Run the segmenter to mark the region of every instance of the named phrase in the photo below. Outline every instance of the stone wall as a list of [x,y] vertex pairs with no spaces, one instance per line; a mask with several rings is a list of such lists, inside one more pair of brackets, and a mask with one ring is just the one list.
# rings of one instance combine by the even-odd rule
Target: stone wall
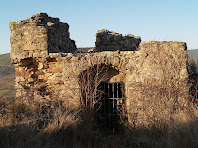
[[50,17],[45,13],[40,13],[34,15],[28,19],[16,22],[10,22],[11,36],[10,35],[11,51],[11,57],[13,60],[22,59],[29,57],[44,57],[48,55],[48,53],[69,52],[75,52],[76,48],[75,41],[71,40],[69,37],[69,24],[60,22],[58,18],[54,18]]
[[118,50],[123,51],[132,51],[137,50],[141,41],[141,38],[139,36],[135,36],[131,34],[126,35],[118,34],[120,33],[113,32],[106,30],[102,29],[104,30],[98,30],[96,33],[96,46],[94,50],[97,51],[114,51]]
[[[157,112],[166,112],[166,109],[162,102],[167,101],[163,94],[158,90],[166,90],[166,88],[171,88],[178,92],[177,97],[180,106],[185,105],[185,96],[188,93],[185,88],[188,75],[186,67],[187,56],[186,43],[182,42],[161,42],[153,41],[140,43],[141,39],[132,35],[125,36],[105,30],[98,31],[96,35],[96,43],[95,52],[91,53],[74,53],[76,47],[73,40],[69,39],[68,26],[67,24],[59,22],[60,19],[48,17],[47,14],[40,13],[26,20],[18,22],[10,23],[11,35],[11,43],[12,47],[11,54],[12,61],[15,66],[16,72],[16,97],[25,97],[30,96],[39,101],[47,101],[55,99],[61,99],[64,104],[71,108],[78,108],[80,105],[81,90],[79,83],[79,77],[80,73],[96,65],[106,65],[111,68],[107,71],[109,78],[105,81],[116,82],[124,82],[125,105],[129,122],[135,125],[140,125],[146,122],[148,118],[154,120],[151,117],[157,116]],[[139,50],[134,52],[140,44]]]

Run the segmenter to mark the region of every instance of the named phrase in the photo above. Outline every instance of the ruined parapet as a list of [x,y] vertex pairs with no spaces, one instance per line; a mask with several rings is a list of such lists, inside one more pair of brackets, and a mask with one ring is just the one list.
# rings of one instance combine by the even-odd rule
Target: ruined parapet
[[96,47],[95,47],[94,51],[114,51],[118,50],[123,51],[132,51],[137,50],[141,41],[141,38],[139,36],[135,36],[130,34],[124,35],[117,33],[106,30],[102,29],[104,30],[98,30],[96,33],[96,44],[95,42]]
[[28,58],[29,57],[45,57],[49,54],[47,53],[68,52],[72,52],[76,51],[76,46],[74,41],[69,38],[69,24],[60,22],[58,18],[54,18],[50,17],[45,13],[38,13],[29,18],[25,20],[14,22],[10,22],[10,26],[11,34],[10,38],[11,46],[11,58],[12,60]]
[[[157,68],[155,73],[159,73],[160,69],[161,69],[164,68],[164,72],[165,70],[169,76],[174,78],[175,79],[186,79],[188,78],[187,67],[187,60],[188,56],[187,51],[187,46],[185,42],[167,41],[145,41],[140,43],[140,50],[141,50],[147,54],[147,58],[149,58],[150,62],[148,65],[145,65],[145,68],[150,69],[154,69],[156,68],[149,67],[154,63],[158,63],[158,65],[161,68],[157,70]],[[163,78],[161,74],[157,77],[162,78]],[[171,72],[175,72],[176,74],[171,73]]]

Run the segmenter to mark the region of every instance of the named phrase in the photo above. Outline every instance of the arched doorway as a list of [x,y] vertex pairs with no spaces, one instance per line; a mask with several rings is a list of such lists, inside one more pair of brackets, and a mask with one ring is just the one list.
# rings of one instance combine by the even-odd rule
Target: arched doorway
[[80,73],[79,78],[79,83],[81,91],[81,105],[83,108],[87,108],[93,111],[97,122],[98,126],[102,128],[115,129],[119,128],[121,121],[120,116],[124,111],[124,102],[125,104],[124,95],[124,83],[122,82],[116,82],[114,81],[114,77],[119,76],[119,71],[113,68],[109,65],[102,64],[98,64],[88,68],[88,69]]

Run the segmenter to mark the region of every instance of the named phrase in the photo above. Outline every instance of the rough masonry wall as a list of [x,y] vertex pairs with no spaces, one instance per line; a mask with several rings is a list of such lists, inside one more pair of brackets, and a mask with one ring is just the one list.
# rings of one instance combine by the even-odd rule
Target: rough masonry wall
[[104,30],[98,30],[96,33],[96,46],[94,50],[95,51],[114,51],[118,50],[123,51],[131,51],[138,50],[139,45],[141,41],[141,38],[139,36],[135,36],[131,34],[124,35],[114,32],[113,32],[106,30],[102,29]]
[[187,67],[186,63],[187,59],[186,43],[182,42],[166,42],[164,41],[160,42],[153,41],[149,42],[142,42],[140,45],[140,51],[136,51],[142,53],[142,56],[129,61],[130,72],[126,78],[125,86],[127,99],[128,119],[134,126],[139,126],[143,127],[146,126],[150,128],[155,124],[158,123],[161,125],[168,124],[174,118],[176,118],[177,114],[181,113],[187,108],[185,108],[188,103],[188,89],[187,82],[188,78]]
[[67,52],[75,52],[76,48],[75,41],[71,40],[69,37],[69,31],[68,33],[69,25],[65,23],[60,22],[58,18],[54,18],[50,17],[45,13],[38,13],[40,14],[36,14],[29,18],[25,20],[14,22],[10,22],[11,36],[10,35],[11,51],[11,56],[12,60],[23,59],[29,57],[44,57],[48,55],[48,53]]
[[[54,52],[63,48],[58,48],[59,42],[48,39],[49,38],[53,38],[58,33],[47,30],[44,26],[37,25],[43,19],[49,20],[50,18],[43,14],[38,14],[39,19],[33,19],[35,23],[25,23],[26,21],[11,23],[11,41],[12,47],[11,56],[16,69],[16,83],[17,97],[25,97],[30,96],[39,101],[51,101],[55,99],[60,99],[67,106],[71,108],[78,108],[80,105],[81,90],[79,83],[79,74],[84,71],[96,65],[106,65],[112,68],[107,72],[111,75],[107,81],[114,82],[123,82],[124,84],[125,105],[129,122],[134,125],[140,125],[148,123],[155,120],[154,117],[160,116],[159,112],[163,113],[167,112],[164,103],[167,99],[162,92],[168,92],[167,87],[178,92],[175,103],[173,99],[171,106],[174,106],[171,111],[179,110],[179,106],[185,106],[185,97],[188,93],[185,88],[188,75],[186,67],[187,56],[186,43],[182,42],[159,42],[155,41],[139,43],[141,38],[130,35],[125,38],[125,36],[101,30],[96,35],[96,52],[90,53],[68,53],[69,50],[74,51],[75,50],[73,42],[65,34],[65,32],[58,32],[60,38],[65,38],[61,41],[68,41],[63,43],[65,53],[50,53],[52,48]],[[107,39],[110,33],[110,38],[116,39],[119,35],[120,40],[124,43],[121,47],[119,43],[112,44],[112,40]],[[139,44],[140,43],[140,50],[136,51],[130,51],[136,49]],[[54,20],[50,20],[50,22],[57,22],[58,18]],[[68,34],[68,30],[65,28],[66,34]],[[107,46],[103,47],[104,41]],[[24,35],[26,30],[28,33]],[[130,50],[126,50],[128,46]]]

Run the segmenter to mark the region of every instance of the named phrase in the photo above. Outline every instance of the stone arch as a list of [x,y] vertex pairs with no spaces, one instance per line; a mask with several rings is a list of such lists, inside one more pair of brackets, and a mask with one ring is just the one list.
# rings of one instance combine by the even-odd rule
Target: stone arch
[[118,126],[120,118],[118,114],[122,107],[125,107],[121,105],[123,105],[125,100],[124,99],[124,83],[120,81],[121,80],[116,78],[118,77],[120,72],[116,69],[111,66],[113,65],[100,64],[96,64],[81,72],[78,77],[80,79],[78,80],[81,96],[80,102],[82,107],[87,108],[92,110],[96,113],[95,116],[97,123],[104,128],[115,128],[115,126]]
[[78,54],[74,55],[72,54],[68,54],[66,58],[67,62],[64,62],[64,59],[60,66],[68,68],[63,68],[64,83],[64,87],[67,88],[64,94],[64,99],[65,97],[68,103],[67,104],[72,108],[76,108],[80,107],[81,90],[81,88],[79,84],[79,75],[91,68],[92,68],[97,65],[106,65],[108,68],[109,77],[110,79],[104,81],[109,82],[123,82],[125,85],[126,73],[125,69],[127,64],[127,60],[123,60],[119,55],[119,52],[115,51],[117,52],[108,52],[90,53]]
[[113,77],[117,75],[119,75],[119,71],[113,68],[109,65],[103,64],[96,64],[83,71],[78,75],[78,82],[80,90],[81,96],[81,105],[85,107],[94,108],[94,105],[96,100],[93,99],[95,99],[101,95],[101,93],[98,89],[99,86],[101,82],[110,82]]

